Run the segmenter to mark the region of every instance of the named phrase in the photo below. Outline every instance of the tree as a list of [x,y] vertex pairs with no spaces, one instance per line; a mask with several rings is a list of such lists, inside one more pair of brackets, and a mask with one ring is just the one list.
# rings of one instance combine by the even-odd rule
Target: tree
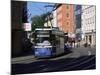
[[31,18],[32,22],[32,30],[34,31],[35,28],[40,27],[44,27],[45,20],[46,16],[50,13],[49,12],[44,14],[38,15],[37,15]]

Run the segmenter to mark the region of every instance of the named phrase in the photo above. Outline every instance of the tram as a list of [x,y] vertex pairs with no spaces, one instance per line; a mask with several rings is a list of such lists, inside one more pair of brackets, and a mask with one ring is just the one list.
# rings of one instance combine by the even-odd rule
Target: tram
[[35,31],[35,40],[34,53],[35,57],[40,58],[50,57],[58,55],[64,53],[64,33],[63,32],[56,29],[50,28],[36,28]]

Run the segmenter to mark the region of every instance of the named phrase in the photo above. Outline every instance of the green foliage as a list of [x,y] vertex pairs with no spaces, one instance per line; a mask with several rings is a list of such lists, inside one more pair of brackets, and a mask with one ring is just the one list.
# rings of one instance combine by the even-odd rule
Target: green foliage
[[45,20],[46,16],[50,13],[45,13],[47,14],[43,14],[34,16],[31,18],[32,22],[32,31],[34,31],[34,29],[40,27],[44,27]]

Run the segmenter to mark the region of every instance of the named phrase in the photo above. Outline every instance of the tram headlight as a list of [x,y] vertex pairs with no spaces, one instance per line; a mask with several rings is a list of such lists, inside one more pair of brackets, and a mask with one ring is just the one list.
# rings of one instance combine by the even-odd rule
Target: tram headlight
[[39,52],[37,51],[35,51],[35,55],[39,55]]

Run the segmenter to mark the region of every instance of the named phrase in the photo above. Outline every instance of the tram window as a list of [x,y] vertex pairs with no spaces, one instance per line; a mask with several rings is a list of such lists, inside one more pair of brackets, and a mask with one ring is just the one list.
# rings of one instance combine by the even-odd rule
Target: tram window
[[36,43],[44,43],[42,42],[46,40],[50,41],[51,40],[47,37],[39,37],[37,38],[36,39]]

